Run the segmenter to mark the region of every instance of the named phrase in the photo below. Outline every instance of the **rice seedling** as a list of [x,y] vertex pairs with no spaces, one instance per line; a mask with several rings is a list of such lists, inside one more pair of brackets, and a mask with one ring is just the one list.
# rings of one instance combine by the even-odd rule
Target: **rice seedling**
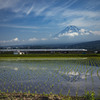
[[[71,94],[78,96],[80,93],[82,86],[88,90],[88,83],[91,76],[92,84],[94,81],[93,82],[95,72],[96,72],[97,77],[96,75],[95,77],[99,79],[98,82],[100,82],[100,73],[99,75],[100,68],[97,66],[100,66],[100,59],[96,59],[96,60],[91,58],[91,59],[80,60],[76,59],[72,60],[56,61],[25,61],[17,61],[17,64],[14,60],[13,63],[5,62],[6,66],[9,63],[9,67],[8,65],[9,70],[4,71],[6,72],[1,71],[4,70],[4,68],[1,69],[3,70],[0,70],[0,89],[1,91],[10,92],[18,92],[18,91],[30,93],[32,92],[35,93],[42,93],[47,94],[51,92],[52,93],[59,94],[59,93],[64,95],[65,93],[67,96],[67,92],[68,90],[68,95]],[[12,66],[10,69],[10,65],[14,64],[14,69]],[[0,65],[1,66],[5,66],[4,63]],[[91,89],[94,90],[95,86]],[[87,83],[83,83],[86,81],[87,81]],[[85,75],[85,79],[84,77]],[[1,86],[2,84],[2,88]],[[73,90],[74,88],[74,92]],[[80,84],[81,83],[83,84]]]
[[97,75],[100,81],[100,77],[99,73],[100,69],[97,70]]

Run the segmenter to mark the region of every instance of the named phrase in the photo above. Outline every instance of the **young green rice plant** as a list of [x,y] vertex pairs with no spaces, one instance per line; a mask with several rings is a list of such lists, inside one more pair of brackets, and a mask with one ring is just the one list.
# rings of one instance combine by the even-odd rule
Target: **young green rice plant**
[[50,96],[51,95],[54,93],[50,92]]
[[94,82],[93,77],[92,75],[94,70],[91,70],[91,76],[92,82]]
[[67,100],[72,100],[71,97],[68,97]]
[[97,75],[100,81],[100,78],[99,73],[100,69],[97,70]]
[[87,75],[90,69],[88,69],[85,74],[85,79],[87,82]]
[[16,93],[15,89],[13,92],[14,93]]
[[22,93],[22,90],[20,90],[20,93]]
[[45,96],[45,92],[43,92],[44,97]]
[[30,90],[28,90],[29,95],[30,94]]
[[5,91],[6,90],[4,86],[3,91]]
[[78,97],[78,92],[76,90],[76,97]]
[[62,88],[59,93],[60,96],[62,96]]
[[70,96],[70,90],[69,88],[67,95],[68,96]]
[[91,92],[91,100],[95,100],[95,93],[93,92]]
[[7,94],[9,92],[8,88],[7,90]]
[[95,94],[92,90],[92,92],[87,91],[85,94],[84,98],[87,100],[95,100]]
[[35,91],[35,94],[37,94],[37,91]]

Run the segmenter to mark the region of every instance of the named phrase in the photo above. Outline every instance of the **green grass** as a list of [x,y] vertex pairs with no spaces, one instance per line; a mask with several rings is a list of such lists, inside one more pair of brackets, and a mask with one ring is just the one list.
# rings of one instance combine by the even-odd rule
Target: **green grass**
[[0,57],[100,57],[100,54],[62,54],[56,53],[54,54],[25,54],[21,55],[7,54],[0,54]]

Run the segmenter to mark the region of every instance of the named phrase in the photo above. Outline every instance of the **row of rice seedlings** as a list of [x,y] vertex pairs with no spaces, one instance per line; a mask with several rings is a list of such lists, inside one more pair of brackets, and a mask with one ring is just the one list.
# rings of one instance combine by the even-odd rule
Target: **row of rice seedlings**
[[[69,81],[73,83],[74,85],[75,79],[76,74],[74,77],[73,72],[77,73],[75,72],[77,71],[75,71],[77,67],[77,61],[76,60],[71,62],[75,64],[72,65],[71,63],[68,68],[70,69],[67,71],[67,76],[69,79]],[[68,92],[68,95],[71,88],[72,90],[72,86],[71,86]],[[66,90],[68,90],[68,87],[66,87]],[[68,79],[66,80],[68,81]]]
[[[55,77],[55,75],[52,75],[52,77]],[[60,69],[63,70],[63,69],[64,68]],[[54,81],[54,80],[53,79],[53,81]],[[52,85],[51,86],[52,88]]]
[[[59,73],[59,70],[63,72],[63,71],[65,67],[62,65],[62,66],[59,66],[59,70],[56,71],[54,71],[55,74],[53,75],[53,81],[52,84],[50,85],[50,90],[52,90],[55,86],[57,86],[57,88],[59,89],[59,85],[57,86],[57,84],[61,83],[61,80],[59,80],[60,79],[60,75],[59,78],[58,78],[58,76],[59,74],[58,73]],[[58,83],[57,80],[58,80]],[[56,72],[56,73],[55,72]],[[58,79],[57,79],[58,78]]]
[[30,75],[29,74],[29,76],[30,76]]
[[[95,72],[97,70],[98,72],[97,68],[99,67],[95,66],[99,64],[95,63],[94,59],[92,62],[94,66],[93,65],[93,70],[91,72],[92,82],[93,80],[92,74],[94,70]],[[98,74],[97,75],[98,77]]]
[[97,71],[97,75],[100,81],[100,74],[99,76],[100,70],[99,68]]
[[98,58],[97,63],[98,68],[97,71],[97,75],[100,81],[100,58]]
[[88,76],[90,69],[91,71],[90,64],[90,60],[87,60],[87,62],[85,66],[86,66],[85,79],[87,82],[87,74]]
[[[92,67],[95,68],[94,71],[97,70],[97,75],[100,80],[100,78],[99,74],[100,68],[96,66],[98,66],[99,66],[100,62],[96,62],[96,64],[94,58],[93,61],[93,65],[96,67]],[[98,60],[97,59],[97,61],[98,61]]]
[[[68,72],[67,73],[69,73],[71,71],[72,72],[72,68],[74,68],[74,72],[75,70],[78,71],[78,68],[76,67],[77,65],[75,66],[75,69],[74,66],[71,65],[71,69],[70,66],[68,66],[69,68],[68,68]],[[57,77],[57,74],[52,73],[52,75],[50,74],[50,76],[47,77],[53,77],[53,79],[51,83],[53,83],[54,82],[54,80]],[[39,78],[39,76],[41,76],[42,73],[39,72],[39,71],[36,71],[35,76],[36,78],[35,79]],[[33,77],[31,76],[32,74],[29,74],[32,73],[32,72],[29,71],[28,73],[28,77],[31,80],[31,79],[34,79]],[[50,84],[50,90],[52,90],[54,88],[54,84]],[[21,76],[23,76],[23,74],[19,74],[19,77],[21,77],[18,79],[19,80],[23,78]],[[36,86],[36,88],[35,88],[37,90],[37,88],[39,88],[41,86],[40,84]],[[67,69],[66,67],[65,68],[63,68],[63,65],[61,69],[63,71],[64,69]],[[47,83],[44,83],[44,88],[45,88]],[[21,84],[23,89],[23,85],[25,85],[23,83]],[[31,85],[27,89],[29,89],[32,87]],[[24,78],[27,76],[27,73]],[[58,84],[61,81],[59,80]],[[46,71],[44,70],[44,74]],[[46,81],[45,82],[48,82],[49,80]],[[13,82],[13,80],[11,82]],[[62,89],[61,91],[63,91]],[[34,86],[34,83],[33,83]],[[76,69],[77,68],[77,70]],[[13,87],[13,85],[12,86]],[[48,78],[49,79],[49,78]],[[24,79],[23,80],[24,80]],[[29,81],[30,82],[30,81]],[[27,87],[27,86],[26,86]]]

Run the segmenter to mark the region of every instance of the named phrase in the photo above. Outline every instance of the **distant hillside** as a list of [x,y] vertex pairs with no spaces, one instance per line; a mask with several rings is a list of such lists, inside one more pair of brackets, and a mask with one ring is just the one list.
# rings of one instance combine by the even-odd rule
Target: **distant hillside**
[[73,45],[71,44],[48,44],[44,45],[21,45],[7,46],[1,46],[0,49],[8,49],[6,48],[11,49],[12,48],[13,49],[17,49],[15,48],[22,49],[62,49],[66,48],[70,45]]
[[100,51],[100,40],[96,41],[94,41],[81,43],[71,45],[66,48],[70,49],[68,48],[73,49],[84,49],[82,48],[89,50],[96,50]]
[[6,46],[2,47],[0,47],[0,49],[5,48],[11,48],[16,49],[14,48],[23,49],[88,49],[86,50],[94,51],[95,50],[100,51],[100,40],[96,41],[86,42],[74,44],[55,44],[41,45],[23,45],[9,46],[4,47]]

